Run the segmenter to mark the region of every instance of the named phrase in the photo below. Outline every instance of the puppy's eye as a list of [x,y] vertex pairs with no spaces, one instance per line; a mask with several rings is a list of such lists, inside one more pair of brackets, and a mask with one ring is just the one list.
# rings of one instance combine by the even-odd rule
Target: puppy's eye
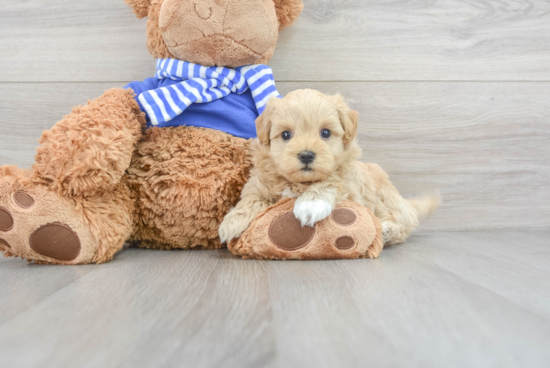
[[284,141],[288,141],[289,140],[292,138],[292,133],[289,131],[284,131],[281,136]]
[[321,134],[322,138],[323,138],[327,139],[331,137],[331,131],[327,129],[323,129],[321,132]]

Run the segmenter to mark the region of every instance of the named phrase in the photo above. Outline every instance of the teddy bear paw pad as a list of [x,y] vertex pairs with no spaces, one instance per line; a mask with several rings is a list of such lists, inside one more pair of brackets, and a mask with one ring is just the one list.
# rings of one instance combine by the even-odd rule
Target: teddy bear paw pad
[[5,232],[9,231],[13,228],[14,224],[14,220],[11,214],[7,209],[0,207],[0,231],[4,231]]
[[34,200],[31,196],[24,192],[20,191],[14,193],[13,198],[14,198],[14,202],[20,207],[26,209],[31,208],[34,204]]
[[335,222],[340,225],[345,226],[350,226],[354,224],[358,218],[355,212],[349,209],[345,208],[341,208],[334,211],[333,212],[332,217]]
[[64,261],[71,261],[77,258],[81,249],[80,239],[76,234],[69,226],[59,223],[55,223],[42,226],[33,233],[30,238],[30,247],[36,252],[47,257]]
[[16,256],[40,263],[57,264],[84,264],[92,262],[98,248],[99,243],[92,233],[82,214],[76,211],[75,205],[71,200],[62,197],[42,186],[37,186],[27,183],[23,185],[16,176],[0,177],[0,251],[7,256]]
[[281,216],[272,223],[269,230],[269,236],[272,242],[278,247],[283,250],[292,251],[306,247],[312,240],[315,234],[315,228],[307,226],[302,227],[301,222],[295,217],[293,213],[288,213],[288,214]]
[[354,247],[355,243],[355,241],[352,237],[348,236],[342,236],[336,240],[336,247],[341,250],[348,250]]

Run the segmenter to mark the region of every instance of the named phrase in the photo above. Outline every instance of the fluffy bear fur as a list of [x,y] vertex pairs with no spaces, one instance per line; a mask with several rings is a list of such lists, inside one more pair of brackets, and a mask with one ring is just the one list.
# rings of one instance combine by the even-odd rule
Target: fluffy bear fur
[[135,147],[142,135],[145,125],[145,117],[134,98],[135,94],[131,91],[122,89],[111,89],[98,99],[91,101],[86,105],[74,108],[72,112],[54,126],[51,130],[45,131],[42,135],[33,166],[33,181],[47,186],[61,196],[76,197],[89,197],[97,193],[110,190],[120,182],[130,164]]
[[147,131],[135,153],[128,171],[130,184],[139,201],[135,214],[135,229],[131,241],[141,241],[141,247],[161,249],[201,247],[211,249],[223,246],[217,236],[218,225],[230,208],[235,205],[248,177],[251,163],[248,151],[249,142],[218,131],[191,127],[186,129],[174,128],[153,128]]
[[[273,57],[278,37],[278,31],[293,24],[303,9],[302,0],[242,0],[238,2],[227,0],[204,0],[197,2],[186,0],[125,0],[133,9],[138,18],[148,16],[147,31],[147,46],[151,54],[156,58],[174,58],[189,61],[208,66],[213,65],[235,67],[253,63],[266,63]],[[212,50],[202,44],[194,43],[198,35],[212,37],[223,35],[229,36],[224,53]],[[255,49],[246,61],[239,58],[226,57],[233,52],[242,53],[244,49]],[[243,40],[258,40],[242,49]],[[218,45],[224,42],[222,36],[212,42]],[[188,48],[179,51],[177,45],[189,44]]]
[[[10,166],[0,167],[0,250],[7,256],[15,256],[42,263],[71,265],[108,262],[128,239],[142,247],[158,249],[219,248],[218,228],[224,216],[237,202],[251,167],[248,141],[219,131],[200,128],[184,127],[145,130],[145,117],[135,100],[133,90],[113,89],[85,105],[77,107],[42,136],[32,170],[23,170]],[[205,8],[217,6],[226,18],[238,23],[239,19],[253,26],[239,35],[222,27],[221,34],[203,44],[210,50],[202,54],[182,52],[174,45],[167,45],[166,40],[181,37],[183,43],[195,36],[177,29],[171,33],[170,27],[180,27],[179,22],[170,22],[171,17],[209,17],[199,7],[188,13],[181,10],[198,3],[190,0],[125,0],[140,19],[148,15],[147,45],[154,58],[176,57],[189,62],[202,63],[198,55],[210,55],[212,64],[223,66],[267,62],[273,53],[280,28],[290,25],[302,10],[302,0],[204,0],[197,4]],[[69,228],[79,239],[67,245],[68,253],[79,251],[77,258],[63,260],[52,256],[59,253],[54,241],[37,243],[35,235],[38,228],[60,224]],[[231,38],[252,37],[258,32],[264,39],[249,41],[249,45],[234,48]],[[196,22],[197,32],[203,32],[214,23],[214,19]],[[17,201],[18,192],[31,198],[33,205],[27,208]],[[259,14],[265,11],[265,19],[249,17],[253,11]],[[220,44],[217,38],[229,40]]]

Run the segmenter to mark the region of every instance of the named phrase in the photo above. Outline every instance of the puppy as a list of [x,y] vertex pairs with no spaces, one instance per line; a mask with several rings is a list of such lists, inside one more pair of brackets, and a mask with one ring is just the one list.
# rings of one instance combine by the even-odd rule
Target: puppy
[[370,209],[380,220],[383,226],[384,244],[395,244],[404,242],[419,223],[419,218],[427,216],[437,208],[440,199],[435,195],[412,200],[403,199],[390,181],[387,174],[376,164],[365,164],[356,160],[362,155],[356,140],[358,124],[358,113],[350,109],[340,95],[328,96],[310,89],[294,91],[282,99],[271,99],[264,113],[256,120],[258,139],[252,142],[251,149],[254,166],[249,180],[243,190],[240,202],[226,216],[219,229],[221,242],[228,242],[241,235],[260,212],[279,201],[283,197],[297,198],[293,213],[303,226],[314,226],[316,222],[327,218],[341,201],[349,199]]

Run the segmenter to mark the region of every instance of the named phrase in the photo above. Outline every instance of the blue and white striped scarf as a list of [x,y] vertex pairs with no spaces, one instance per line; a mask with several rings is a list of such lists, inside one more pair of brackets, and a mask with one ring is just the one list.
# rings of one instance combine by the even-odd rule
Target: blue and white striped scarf
[[159,79],[169,79],[182,82],[173,85],[152,90],[143,93],[137,98],[146,111],[153,126],[162,126],[179,115],[193,103],[207,103],[227,96],[231,93],[243,94],[250,88],[259,115],[263,112],[270,98],[282,98],[276,89],[272,69],[265,65],[255,65],[240,67],[233,69],[221,67],[207,67],[174,59],[159,59],[156,64],[157,70],[155,77]]

